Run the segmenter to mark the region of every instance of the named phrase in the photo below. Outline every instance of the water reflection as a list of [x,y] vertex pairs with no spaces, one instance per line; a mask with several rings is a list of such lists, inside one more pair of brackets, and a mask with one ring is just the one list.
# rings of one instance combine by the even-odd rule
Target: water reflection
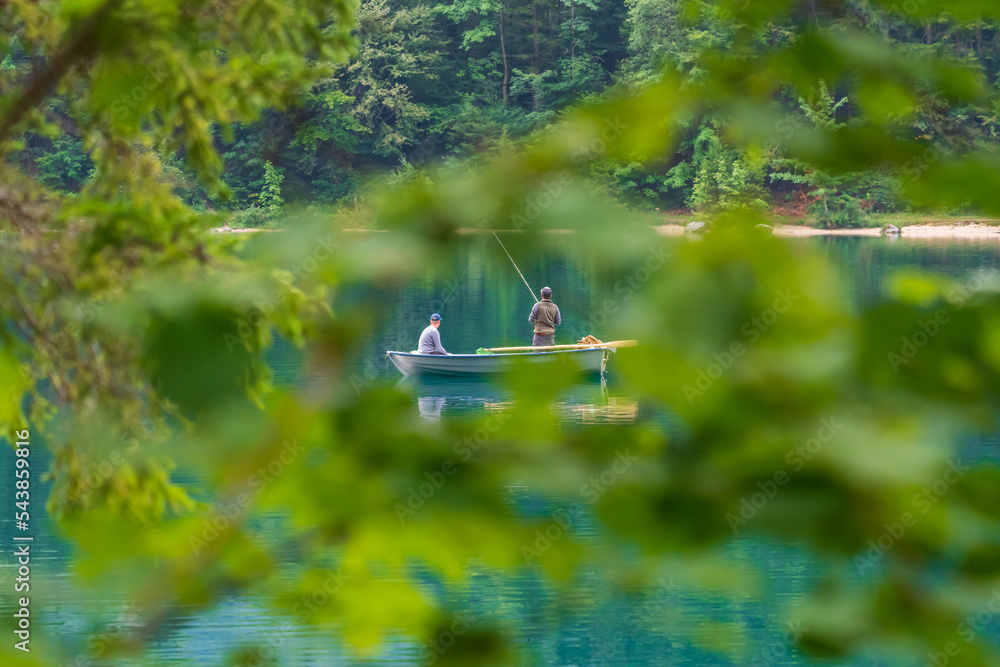
[[440,420],[443,409],[445,405],[445,396],[418,396],[417,401],[418,409],[421,417],[432,420]]
[[[412,396],[421,417],[430,420],[440,420],[443,415],[474,412],[487,413],[510,410],[516,402],[513,390],[488,379],[475,380],[461,379],[404,377],[396,383],[395,388]],[[550,407],[553,414],[561,423],[592,424],[607,423],[626,424],[635,422],[639,414],[639,402],[631,397],[612,395],[609,391],[606,377],[597,377],[587,381],[582,381],[561,391]]]
[[[676,665],[686,667],[742,665],[826,665],[799,655],[787,639],[786,626],[807,593],[822,580],[826,565],[795,549],[737,538],[697,564],[697,580],[732,573],[732,583],[703,590],[669,562],[662,567],[666,580],[678,588],[632,590],[629,576],[609,577],[606,562],[632,562],[649,572],[649,561],[634,557],[588,515],[568,538],[588,543],[602,566],[581,562],[571,584],[552,585],[544,573],[525,568],[503,573],[475,572],[449,589],[427,577],[421,593],[444,601],[444,605],[508,626],[523,665]],[[526,339],[525,316],[532,306],[522,286],[503,279],[509,272],[508,259],[481,255],[477,261],[459,252],[450,271],[436,265],[426,281],[407,283],[385,299],[396,306],[380,329],[373,329],[346,374],[349,390],[393,386],[413,397],[414,410],[428,420],[509,410],[516,398],[504,385],[487,381],[408,379],[400,381],[383,357],[395,340],[415,341],[411,318],[423,320],[439,306],[449,320],[445,346],[470,351],[487,341],[512,344]],[[368,659],[355,656],[333,626],[301,627],[295,618],[269,608],[267,600],[247,594],[226,598],[210,609],[198,607],[164,625],[148,647],[149,664],[233,664],[233,655],[255,645],[273,651],[269,664],[293,665],[344,664],[420,665],[427,647],[412,639],[388,638]],[[92,664],[109,655],[97,655],[127,601],[104,589],[87,593],[74,575],[77,555],[46,516],[37,522],[36,543],[41,574],[32,612],[42,645],[55,652],[62,643],[61,664]],[[852,303],[869,307],[885,297],[888,276],[898,269],[916,267],[962,280],[983,268],[1000,266],[1000,245],[993,241],[931,240],[832,237],[789,241],[828,258],[843,269],[842,280]],[[683,442],[683,424],[654,403],[631,396],[612,381],[590,380],[566,389],[551,405],[553,416],[563,424],[626,423],[660,417],[676,442]],[[562,285],[562,306],[567,322],[582,321],[614,295],[614,285],[595,280],[567,236],[565,256],[527,257],[523,262],[542,283]],[[333,380],[327,373],[303,368],[301,352],[280,339],[268,359],[278,385],[301,390],[326,389]],[[297,555],[282,547],[282,531],[270,522],[253,525],[253,539],[274,552],[279,567],[295,570]],[[968,434],[960,452],[963,462],[1000,461],[996,435]],[[538,516],[551,516],[563,506],[520,487],[510,489],[510,504]],[[874,646],[882,655],[851,656],[848,665],[924,664],[897,659]],[[0,585],[12,595],[13,559],[0,554]],[[432,302],[470,265],[463,283],[446,306]],[[14,462],[11,448],[0,449],[0,467],[10,470]],[[49,467],[49,453],[42,447],[37,452],[39,469]],[[13,601],[0,596],[0,612],[10,618]],[[14,526],[0,521],[0,534],[9,544]],[[47,497],[50,482],[37,481],[39,497]],[[12,492],[8,481],[0,490],[8,498]]]

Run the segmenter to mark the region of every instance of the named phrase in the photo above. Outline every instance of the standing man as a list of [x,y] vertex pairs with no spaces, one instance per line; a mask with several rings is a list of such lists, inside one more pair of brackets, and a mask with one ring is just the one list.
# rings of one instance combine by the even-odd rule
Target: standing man
[[533,346],[549,346],[554,345],[555,326],[562,324],[558,306],[551,301],[552,290],[548,287],[543,287],[540,292],[542,299],[535,304],[528,319],[534,326]]
[[441,317],[438,313],[434,313],[430,318],[430,323],[422,332],[419,339],[418,350],[419,354],[449,355],[441,345],[440,336],[438,329],[441,323]]

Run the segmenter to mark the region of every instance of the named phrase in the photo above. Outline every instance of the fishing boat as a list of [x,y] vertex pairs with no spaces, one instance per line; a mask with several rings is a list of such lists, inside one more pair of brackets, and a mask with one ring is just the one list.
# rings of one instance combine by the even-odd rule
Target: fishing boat
[[[575,370],[583,374],[603,375],[610,355],[619,348],[635,346],[637,341],[618,341],[604,343],[592,336],[586,336],[579,344],[538,347],[510,347],[481,349],[475,354],[455,354],[441,355],[421,354],[417,352],[387,351],[386,355],[404,376],[438,376],[467,378],[488,377],[510,372],[525,364],[544,366],[549,364],[568,363]],[[538,300],[523,274],[497,234],[492,232],[536,302]]]
[[608,343],[552,346],[543,348],[533,347],[493,348],[483,350],[484,354],[464,354],[434,355],[411,352],[387,351],[387,356],[404,376],[444,376],[469,378],[492,376],[510,372],[524,364],[536,364],[569,363],[581,374],[603,375],[609,356],[619,348],[634,346],[636,341],[616,341]]

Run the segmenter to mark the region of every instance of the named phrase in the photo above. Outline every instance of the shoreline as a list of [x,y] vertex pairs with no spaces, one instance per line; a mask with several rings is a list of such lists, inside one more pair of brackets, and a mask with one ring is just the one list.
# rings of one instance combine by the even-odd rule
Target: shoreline
[[[920,223],[900,226],[900,238],[949,238],[978,239],[987,238],[1000,240],[1000,226],[977,223],[961,224],[947,224]],[[827,236],[844,236],[877,237],[883,235],[880,228],[823,229],[797,225],[776,225],[774,229],[773,235],[786,238],[797,238]],[[679,236],[685,234],[685,226],[678,224],[666,224],[651,227],[658,233],[671,236]],[[211,228],[211,233],[248,233],[285,231],[280,229],[239,228]],[[380,233],[388,230],[352,228],[340,230],[345,232]],[[463,229],[458,233],[485,233],[493,230]],[[573,233],[573,230],[546,230],[547,233]],[[516,230],[494,230],[499,232],[513,232]]]
[[[897,225],[900,229],[899,238],[991,238],[1000,240],[1000,226],[989,225],[977,223],[965,224],[918,224],[911,225]],[[879,237],[883,234],[881,228],[822,229],[797,225],[776,225],[773,235],[788,238],[814,237],[821,236],[846,236]],[[657,232],[668,235],[681,235],[685,233],[683,225],[669,224],[653,227]]]

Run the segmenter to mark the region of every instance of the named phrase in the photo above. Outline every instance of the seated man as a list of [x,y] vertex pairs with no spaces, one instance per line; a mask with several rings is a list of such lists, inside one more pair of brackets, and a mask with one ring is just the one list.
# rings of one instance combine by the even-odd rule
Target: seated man
[[430,323],[423,331],[420,336],[417,350],[419,354],[426,354],[449,355],[441,344],[438,329],[441,323],[441,316],[435,312],[430,319]]

